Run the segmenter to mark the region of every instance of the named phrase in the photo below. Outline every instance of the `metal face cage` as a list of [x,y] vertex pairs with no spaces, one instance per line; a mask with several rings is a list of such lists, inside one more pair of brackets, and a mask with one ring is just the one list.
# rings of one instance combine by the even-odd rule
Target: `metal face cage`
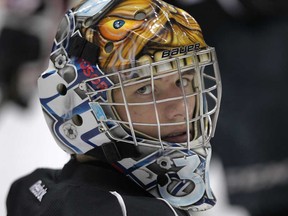
[[[113,69],[108,73],[95,77],[87,79],[81,83],[79,87],[89,98],[89,103],[100,126],[102,131],[112,140],[131,144],[166,149],[188,149],[188,150],[210,145],[209,142],[214,135],[218,116],[221,98],[221,80],[216,55],[214,48],[207,48],[207,49],[181,56],[166,59],[158,62],[148,63],[139,62],[131,63],[128,68],[119,71],[113,71]],[[108,80],[113,85],[104,87],[95,87],[94,83],[100,83],[103,79]]]

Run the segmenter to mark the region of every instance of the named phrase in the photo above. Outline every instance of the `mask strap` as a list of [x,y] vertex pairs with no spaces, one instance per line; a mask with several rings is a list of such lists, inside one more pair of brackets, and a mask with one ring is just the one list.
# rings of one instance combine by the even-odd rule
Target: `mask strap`
[[82,37],[77,34],[70,38],[70,43],[68,49],[68,53],[71,57],[72,56],[83,59],[89,62],[94,65],[96,64],[99,56],[99,47],[96,45],[88,41]]
[[110,164],[115,163],[113,162],[119,161],[125,158],[129,158],[138,157],[140,154],[136,146],[131,144],[129,144],[122,142],[108,142],[110,143],[105,143],[98,147],[93,148],[93,149],[85,153],[87,155],[92,156],[102,161],[107,162]]

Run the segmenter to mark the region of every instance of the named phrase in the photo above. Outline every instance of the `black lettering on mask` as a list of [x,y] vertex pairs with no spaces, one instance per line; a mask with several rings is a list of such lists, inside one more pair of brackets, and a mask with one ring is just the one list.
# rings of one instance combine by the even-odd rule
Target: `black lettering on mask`
[[170,50],[164,50],[162,53],[162,58],[172,57],[180,54],[187,54],[191,52],[200,50],[200,43],[195,43],[197,44],[193,44],[186,46],[174,48]]

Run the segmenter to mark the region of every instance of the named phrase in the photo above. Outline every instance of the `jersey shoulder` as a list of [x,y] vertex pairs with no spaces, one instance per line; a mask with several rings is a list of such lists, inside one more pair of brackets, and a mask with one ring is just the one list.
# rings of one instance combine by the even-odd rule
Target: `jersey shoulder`
[[[127,190],[122,190],[112,187],[116,190],[109,190],[107,185],[103,181],[99,181],[97,185],[91,179],[68,176],[70,178],[61,178],[62,170],[44,169],[38,169],[31,173],[21,178],[14,182],[11,187],[7,199],[7,211],[9,216],[33,216],[37,215],[46,216],[93,216],[129,216],[157,216],[161,215],[170,216],[185,216],[181,212],[177,212],[168,204],[163,200],[149,197],[139,193],[131,193]],[[95,171],[94,168],[88,169],[85,166],[85,171]],[[83,172],[80,173],[82,177]]]

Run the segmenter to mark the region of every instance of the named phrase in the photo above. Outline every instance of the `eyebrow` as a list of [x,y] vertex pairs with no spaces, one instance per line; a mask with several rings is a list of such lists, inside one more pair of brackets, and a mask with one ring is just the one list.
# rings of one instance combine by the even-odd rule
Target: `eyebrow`
[[[186,75],[194,75],[195,71],[194,69],[191,69],[181,72],[180,73],[182,77]],[[179,72],[176,70],[172,72],[172,74],[163,73],[165,74],[163,74],[166,78],[166,76],[170,76],[176,74],[174,75],[178,74],[179,76]],[[157,81],[158,79],[161,80],[162,78],[161,73],[158,75],[159,78],[156,77]],[[159,77],[160,75],[161,77]]]
[[[139,84],[144,84],[145,82],[149,83],[147,82],[151,83],[151,75],[147,76],[141,77],[138,78],[135,78],[135,81],[127,80],[123,80],[124,82],[123,81],[124,86],[128,87],[131,86]],[[152,78],[153,77],[155,77],[155,82],[156,80],[158,81],[163,79],[163,77],[165,77],[173,75],[179,74],[178,69],[177,71],[176,69],[171,72],[169,72],[161,74],[153,74]],[[190,69],[192,68],[189,69],[182,72],[181,73],[182,77],[186,75],[194,75],[195,71],[195,69],[194,68]]]

